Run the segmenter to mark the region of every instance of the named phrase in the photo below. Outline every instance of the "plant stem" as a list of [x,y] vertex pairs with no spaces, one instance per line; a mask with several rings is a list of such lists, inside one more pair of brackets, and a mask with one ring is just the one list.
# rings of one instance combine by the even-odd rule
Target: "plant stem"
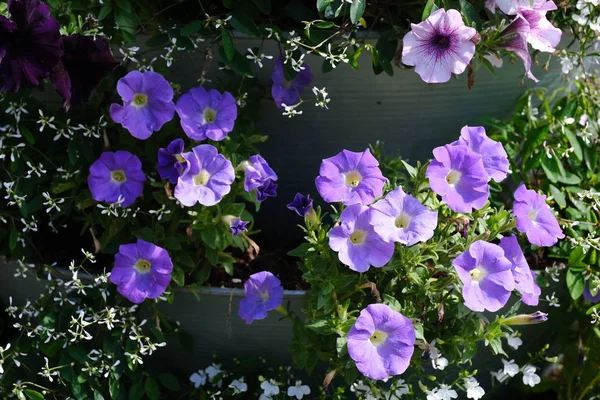
[[577,398],[577,400],[583,400],[584,396],[592,389],[599,380],[600,382],[600,371],[588,384]]

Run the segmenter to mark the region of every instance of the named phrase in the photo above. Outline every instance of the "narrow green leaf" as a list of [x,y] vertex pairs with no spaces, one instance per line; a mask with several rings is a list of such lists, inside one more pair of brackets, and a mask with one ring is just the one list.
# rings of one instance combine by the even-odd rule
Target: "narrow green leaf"
[[316,4],[317,8],[318,11],[321,12],[325,11],[325,9],[335,0],[317,0]]
[[569,129],[565,129],[565,133],[568,139],[570,144],[573,149],[576,156],[579,161],[583,161],[583,151],[580,143],[575,133]]
[[465,0],[460,0],[461,13],[467,22],[468,26],[475,26],[478,30],[481,29],[482,22],[480,17],[477,11],[469,1]]
[[28,399],[33,400],[44,400],[44,396],[40,393],[34,390],[28,389],[24,389],[23,392]]
[[152,378],[148,378],[146,381],[144,386],[146,395],[147,395],[150,400],[159,400],[160,394],[160,388],[157,382]]
[[567,272],[566,283],[572,298],[576,300],[582,295],[585,287],[585,280],[582,274],[574,272],[573,270],[569,269]]
[[109,381],[109,392],[112,400],[116,400],[119,398],[120,392],[120,387],[119,380],[111,377]]
[[234,44],[233,39],[229,31],[224,27],[222,27],[221,30],[221,34],[222,48],[224,51],[226,58],[231,61],[233,58],[236,51],[234,47]]
[[253,20],[246,14],[241,12],[234,11],[231,15],[229,22],[236,30],[248,36],[256,38],[260,38],[261,34]]
[[187,24],[183,27],[181,28],[180,33],[183,36],[188,36],[195,33],[199,32],[202,27],[204,23],[204,21],[198,20],[194,20]]
[[185,275],[184,270],[177,266],[174,266],[171,275],[173,282],[179,286],[184,286],[185,282]]
[[422,16],[422,21],[426,20],[433,12],[439,9],[439,7],[435,4],[435,0],[428,0],[425,6]]
[[180,383],[174,375],[170,373],[163,373],[158,376],[159,380],[163,387],[164,387],[171,391],[175,392],[179,392],[181,389]]
[[566,200],[564,195],[558,188],[553,185],[549,185],[550,192],[552,195],[554,199],[559,206],[561,208],[567,207],[566,206]]
[[362,16],[364,12],[366,3],[366,0],[352,0],[352,2],[350,8],[350,17],[353,24],[356,24]]

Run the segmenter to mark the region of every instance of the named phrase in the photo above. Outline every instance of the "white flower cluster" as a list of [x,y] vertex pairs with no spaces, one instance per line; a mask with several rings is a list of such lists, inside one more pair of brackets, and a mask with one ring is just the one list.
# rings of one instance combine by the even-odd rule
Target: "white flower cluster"
[[600,4],[600,0],[578,0],[576,7],[578,13],[572,15],[572,19],[580,25],[588,27],[594,31],[600,33],[600,15],[598,12],[597,8]]
[[541,382],[540,376],[536,374],[537,369],[535,366],[528,364],[524,365],[521,369],[513,360],[502,359],[503,364],[503,368],[495,372],[491,372],[491,375],[499,382],[504,382],[510,378],[514,377],[520,373],[521,371],[522,375],[522,380],[523,384],[533,387]]
[[381,399],[390,400],[397,400],[410,393],[410,389],[407,383],[402,379],[398,379],[392,382],[389,390],[383,390],[380,388],[374,388],[366,384],[361,380],[356,381],[351,385],[350,390],[352,392],[361,400],[377,400]]

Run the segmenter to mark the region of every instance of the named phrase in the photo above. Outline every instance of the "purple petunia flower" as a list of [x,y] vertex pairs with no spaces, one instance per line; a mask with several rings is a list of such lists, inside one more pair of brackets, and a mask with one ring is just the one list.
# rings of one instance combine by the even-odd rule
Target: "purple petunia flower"
[[457,257],[452,264],[456,270],[463,284],[462,292],[466,307],[474,311],[497,311],[505,305],[515,287],[515,283],[511,270],[511,262],[505,257],[504,252],[499,246],[479,240],[471,244],[468,250]]
[[111,104],[110,113],[114,121],[120,124],[125,128],[135,137],[142,140],[149,138],[153,132],[161,129],[163,125],[171,120],[174,116],[173,91],[168,81],[160,74],[150,71],[144,72],[132,71],[118,81],[117,90],[123,101],[123,105]]
[[60,24],[51,15],[51,9],[47,4],[34,0],[8,0],[8,10],[12,19],[0,16],[0,92],[12,91],[16,92],[21,88],[31,88],[39,85],[40,81],[49,75],[58,63],[63,53],[61,45]]
[[482,158],[483,165],[490,178],[497,182],[500,182],[505,179],[508,173],[509,165],[508,156],[501,143],[494,141],[487,136],[484,128],[480,126],[475,127],[465,126],[461,130],[461,137],[456,143],[464,143],[472,151],[480,155]]
[[546,17],[546,12],[558,9],[553,1],[539,0],[535,0],[531,8],[529,0],[527,0],[527,5],[517,10],[529,24],[529,32],[527,36],[527,41],[535,49],[544,52],[552,53],[557,50],[555,47],[559,44],[562,35],[562,31],[551,24]]
[[162,179],[168,179],[172,184],[176,184],[179,177],[185,173],[189,164],[184,155],[184,141],[179,138],[174,140],[166,148],[160,148],[158,152],[158,173]]
[[251,324],[255,320],[260,320],[266,318],[268,311],[278,308],[283,300],[283,288],[280,280],[271,273],[266,271],[252,274],[244,284],[245,298],[240,301],[239,310],[239,316],[246,321],[247,324]]
[[312,74],[308,65],[303,63],[303,70],[302,68],[290,82],[285,79],[284,67],[281,58],[276,58],[274,65],[274,70],[272,74],[272,79],[273,83],[271,91],[275,103],[279,109],[283,110],[284,108],[283,104],[289,106],[297,104],[306,86],[310,85],[312,81]]
[[411,31],[406,34],[403,39],[402,62],[406,65],[415,66],[415,70],[426,83],[443,83],[449,81],[453,73],[462,74],[475,54],[475,44],[472,40],[477,33],[475,29],[465,25],[459,12],[453,9],[446,11],[442,8],[432,13],[425,21],[418,24],[411,24]]
[[112,54],[109,40],[82,35],[75,34],[70,36],[62,36],[62,41],[64,53],[60,61],[52,73],[51,77],[56,90],[64,99],[63,107],[67,109],[87,102],[96,86],[118,65]]
[[355,361],[357,369],[364,375],[374,380],[384,380],[392,376],[404,373],[409,366],[414,350],[416,335],[413,325],[408,318],[384,304],[371,304],[361,311],[360,315],[347,335],[347,346],[350,357]]
[[495,5],[504,13],[508,15],[514,15],[518,13],[519,9],[525,7],[529,7],[531,3],[531,0],[495,0]]
[[216,141],[221,141],[233,130],[234,124],[237,117],[237,107],[235,99],[228,91],[222,94],[218,91],[213,89],[208,91],[201,87],[191,89],[192,90],[180,97],[175,108],[181,120],[181,127],[189,138],[199,141],[209,139]]
[[440,196],[448,204],[449,208],[456,212],[470,212],[474,209],[481,209],[486,203],[489,197],[488,176],[483,164],[482,157],[472,151],[463,143],[434,148],[433,153],[435,158],[428,167],[426,173],[431,189]]
[[498,46],[512,52],[523,61],[525,70],[525,75],[536,83],[540,81],[531,73],[531,66],[532,62],[528,47],[527,40],[529,34],[530,28],[529,24],[522,15],[517,15],[515,19],[502,31],[500,35],[505,41],[501,43]]
[[399,242],[410,247],[418,242],[425,242],[431,238],[437,225],[437,212],[431,210],[422,204],[415,198],[405,193],[400,186],[386,195],[384,199],[380,200],[371,206],[371,214],[370,223],[374,228],[375,232],[383,239],[388,242]]
[[138,239],[136,243],[121,245],[118,252],[115,256],[115,264],[110,275],[110,281],[116,285],[119,293],[134,303],[141,303],[147,298],[153,299],[162,295],[169,284],[171,280],[171,273],[173,269],[173,265],[170,256],[166,250],[151,243]]
[[585,285],[583,292],[583,295],[584,301],[596,304],[600,301],[600,290],[599,290],[594,297],[591,292],[590,287],[589,280],[588,280]]
[[244,190],[248,192],[256,191],[256,195],[257,201],[261,202],[265,200],[269,197],[276,197],[277,184],[273,183],[278,180],[277,174],[276,174],[263,157],[257,154],[250,157],[248,162],[244,162],[245,177],[244,184]]
[[315,181],[318,192],[326,202],[342,202],[346,205],[359,204],[368,205],[377,197],[383,195],[383,187],[386,181],[379,168],[379,163],[371,153],[369,149],[362,152],[355,152],[344,150],[333,157],[322,160],[320,168],[320,174]]
[[88,184],[92,197],[97,201],[104,201],[108,203],[118,203],[120,196],[123,200],[120,204],[121,207],[126,207],[132,204],[143,192],[143,183],[146,179],[142,169],[141,159],[127,151],[120,150],[115,152],[105,152],[90,166],[89,171]]
[[287,204],[287,208],[291,210],[296,212],[300,217],[306,217],[308,213],[313,210],[313,199],[310,198],[310,195],[304,195],[300,193],[297,193],[294,198],[294,199],[291,203]]
[[515,283],[515,287],[522,295],[523,303],[532,306],[538,305],[538,301],[541,290],[535,281],[535,275],[531,270],[520,247],[516,235],[511,235],[513,236],[501,238],[499,245],[502,249],[506,258],[511,262],[511,269]]
[[183,175],[179,177],[174,194],[177,199],[184,205],[190,207],[198,203],[207,206],[211,206],[217,204],[224,196],[230,192],[232,184],[235,178],[235,174],[234,169],[230,161],[217,151],[214,146],[205,144],[194,147],[191,152],[185,154],[184,157],[187,161],[189,166],[187,170]]
[[565,238],[555,217],[546,203],[546,196],[539,194],[532,190],[528,190],[525,185],[521,185],[514,193],[515,201],[513,207],[513,212],[516,218],[516,226],[519,231],[525,233],[530,243],[540,246],[551,246],[557,243],[559,239]]
[[388,263],[392,256],[394,251],[394,243],[387,243],[376,233],[369,222],[371,218],[369,207],[356,204],[347,207],[341,214],[340,219],[341,224],[332,228],[329,234],[329,244],[332,250],[337,251],[339,260],[353,270],[359,272],[366,272],[372,266],[378,268],[383,266]]
[[247,230],[246,226],[248,225],[248,222],[244,221],[239,218],[234,218],[230,223],[230,228],[232,232],[233,236],[236,236],[243,232],[246,232]]

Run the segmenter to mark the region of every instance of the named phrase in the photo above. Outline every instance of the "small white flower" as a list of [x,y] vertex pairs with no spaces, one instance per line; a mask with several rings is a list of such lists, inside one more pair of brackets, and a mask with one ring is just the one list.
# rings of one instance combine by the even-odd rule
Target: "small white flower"
[[450,400],[458,397],[458,395],[456,391],[450,388],[452,387],[445,384],[441,384],[439,388],[437,390],[436,394],[440,400]]
[[403,379],[398,379],[397,383],[396,384],[396,388],[393,394],[398,398],[406,394],[409,394],[410,390],[408,386]]
[[234,390],[234,394],[239,394],[247,391],[248,389],[248,385],[244,382],[244,378],[243,377],[238,380],[231,381],[233,382],[228,386]]
[[215,377],[223,372],[220,368],[221,368],[221,364],[214,364],[213,362],[213,364],[205,369],[205,371],[208,377],[209,382],[214,384],[216,386],[220,388],[222,384],[222,380],[217,381],[219,382],[214,382]]
[[59,371],[57,370],[53,370],[53,369],[49,367],[48,362],[49,362],[47,357],[44,357],[45,362],[45,366],[42,367],[42,371],[37,374],[41,376],[46,378],[51,382],[53,382],[53,376],[57,376],[59,375]]
[[197,388],[206,384],[207,377],[205,372],[202,370],[198,370],[200,371],[194,373],[190,376],[190,380],[193,384],[194,382],[194,387]]
[[549,306],[560,307],[560,305],[558,299],[555,294],[555,292],[553,292],[551,296],[546,295],[546,300],[549,302]]
[[522,338],[518,337],[516,333],[512,333],[511,335],[505,335],[507,342],[507,344],[515,350],[519,350],[518,349],[523,343]]
[[533,387],[540,383],[541,382],[541,378],[536,374],[536,367],[535,367],[531,365],[525,365],[522,370],[523,376],[522,380],[524,384]]
[[481,387],[475,378],[471,376],[472,377],[469,377],[465,378],[465,384],[467,392],[466,394],[467,398],[477,400],[483,397],[485,393],[484,389]]
[[227,25],[227,21],[228,21],[233,17],[230,15],[225,19],[216,19],[215,22],[214,27],[218,29],[219,28],[222,26],[226,26]]
[[264,396],[270,396],[277,395],[281,392],[275,380],[271,379],[270,380],[266,380],[262,382],[260,386],[263,391]]
[[297,108],[301,103],[302,102],[297,103],[297,104],[289,106],[283,103],[281,104],[284,108],[284,112],[281,114],[290,118],[296,115],[300,115],[304,112],[301,110],[296,110],[296,106]]
[[290,397],[296,397],[296,399],[301,399],[306,395],[310,394],[311,392],[310,388],[306,385],[302,385],[302,381],[296,381],[295,386],[292,386],[288,387],[287,394]]
[[510,377],[512,377],[516,376],[519,372],[519,368],[517,364],[512,360],[508,361],[504,359],[502,359],[502,361],[504,365],[502,372]]

